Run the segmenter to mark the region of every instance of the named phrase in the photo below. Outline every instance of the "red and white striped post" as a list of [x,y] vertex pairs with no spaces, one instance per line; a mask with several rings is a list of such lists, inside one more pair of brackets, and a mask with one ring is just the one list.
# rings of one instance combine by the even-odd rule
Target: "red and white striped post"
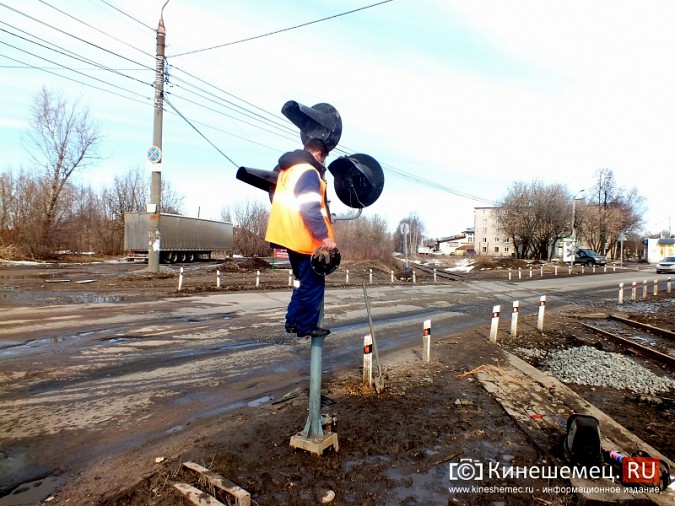
[[294,271],[290,270],[288,272],[288,285],[289,287],[293,286],[293,272]]
[[659,292],[658,279],[654,279],[653,290],[653,295],[657,297]]
[[619,287],[619,298],[618,302],[621,306],[624,302],[624,283],[622,282],[620,282]]
[[500,305],[493,306],[491,325],[490,333],[489,338],[490,342],[497,342],[497,334],[499,322],[500,309],[501,311]]
[[648,288],[648,282],[645,278],[645,280],[643,280],[643,291],[642,298],[645,299],[647,298]]
[[512,337],[517,337],[518,318],[519,306],[519,301],[514,301],[512,309],[511,326],[510,333]]
[[221,286],[221,274],[219,269],[217,269],[216,274],[216,284],[217,288],[220,288]]
[[431,324],[431,320],[424,320],[423,327],[423,361],[428,362],[430,361],[430,346]]
[[372,338],[370,334],[364,336],[363,365],[363,383],[368,386],[372,386],[372,366],[373,362],[372,355],[373,348],[372,343]]
[[634,281],[632,283],[631,295],[631,299],[632,301],[636,301],[637,297],[637,283],[638,282]]
[[538,317],[537,324],[537,328],[540,332],[544,330],[544,318],[545,312],[546,296],[544,295],[540,297]]

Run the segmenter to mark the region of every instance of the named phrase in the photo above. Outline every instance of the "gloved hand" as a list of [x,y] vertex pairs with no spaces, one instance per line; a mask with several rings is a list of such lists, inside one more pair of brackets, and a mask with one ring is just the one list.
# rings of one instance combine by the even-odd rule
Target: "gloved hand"
[[312,256],[314,260],[322,263],[328,265],[330,262],[330,253],[329,249],[324,246],[321,246],[314,252]]

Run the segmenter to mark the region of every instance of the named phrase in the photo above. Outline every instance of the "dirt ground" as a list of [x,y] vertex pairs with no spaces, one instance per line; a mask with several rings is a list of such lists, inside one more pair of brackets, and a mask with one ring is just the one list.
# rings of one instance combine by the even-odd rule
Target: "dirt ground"
[[[280,399],[269,399],[195,424],[190,430],[162,442],[151,442],[102,466],[68,477],[68,484],[48,498],[43,504],[142,505],[172,505],[190,504],[171,484],[177,480],[208,490],[197,476],[180,464],[191,460],[225,477],[250,492],[254,505],[299,505],[329,503],[338,505],[491,504],[577,504],[574,495],[538,491],[542,484],[510,479],[488,484],[495,490],[478,494],[448,492],[448,466],[462,458],[523,466],[535,463],[563,464],[561,439],[553,438],[550,447],[538,447],[476,379],[471,371],[481,366],[497,366],[505,360],[504,353],[525,345],[562,348],[578,345],[585,332],[571,313],[561,312],[548,315],[548,326],[556,331],[539,332],[532,321],[524,321],[518,341],[505,339],[499,345],[489,344],[487,326],[451,336],[434,336],[431,361],[425,364],[417,352],[404,352],[383,358],[386,388],[380,395],[363,385],[356,371],[324,375],[322,412],[335,416],[340,451],[327,450],[322,457],[288,447],[291,436],[301,430],[307,415],[307,390],[304,384]],[[90,292],[99,297],[142,298],[160,293],[173,296],[205,291],[255,289],[281,288],[288,285],[288,268],[271,269],[265,260],[228,261],[217,264],[193,264],[184,266],[182,286],[178,291],[178,267],[163,268],[164,274],[124,274],[106,269],[95,288],[83,290],[93,275],[91,268],[69,269],[40,277],[31,269],[24,278],[14,276],[9,289],[5,268],[0,266],[0,304],[31,304],[9,292],[34,291],[44,300],[68,300]],[[675,396],[673,392],[656,403],[621,391],[570,385],[571,387],[671,459],[675,459]],[[365,263],[346,266],[329,278],[329,286],[346,285],[346,267],[354,284],[368,278],[373,268],[374,283],[390,283],[391,267]],[[664,294],[651,303],[648,314],[637,305],[627,313],[657,326],[673,329],[675,310],[673,299]],[[495,267],[467,275],[473,279],[493,278],[506,279],[508,266]],[[501,487],[533,485],[534,493],[506,493]],[[431,274],[418,273],[417,282],[432,283]],[[230,496],[211,490],[224,504],[232,504]],[[597,303],[593,311],[609,309],[612,303]],[[565,486],[563,481],[548,481],[547,486]],[[398,280],[405,277],[399,269],[394,274]]]

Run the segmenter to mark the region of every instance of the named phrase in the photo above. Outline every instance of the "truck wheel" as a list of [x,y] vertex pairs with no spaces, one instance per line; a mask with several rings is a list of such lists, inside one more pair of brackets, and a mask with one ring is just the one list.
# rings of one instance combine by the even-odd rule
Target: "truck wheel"
[[176,263],[177,259],[177,255],[176,252],[170,252],[169,255],[169,263],[173,264]]
[[195,257],[194,253],[191,252],[186,254],[186,261],[190,263],[191,263],[194,261]]
[[184,252],[180,252],[177,256],[178,257],[177,260],[179,263],[184,263],[186,260],[186,255]]

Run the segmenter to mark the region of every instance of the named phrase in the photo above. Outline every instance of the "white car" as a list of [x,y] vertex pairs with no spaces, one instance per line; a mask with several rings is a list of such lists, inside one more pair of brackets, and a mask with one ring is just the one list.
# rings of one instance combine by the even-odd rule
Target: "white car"
[[663,259],[656,265],[656,273],[675,273],[675,256],[671,256]]

